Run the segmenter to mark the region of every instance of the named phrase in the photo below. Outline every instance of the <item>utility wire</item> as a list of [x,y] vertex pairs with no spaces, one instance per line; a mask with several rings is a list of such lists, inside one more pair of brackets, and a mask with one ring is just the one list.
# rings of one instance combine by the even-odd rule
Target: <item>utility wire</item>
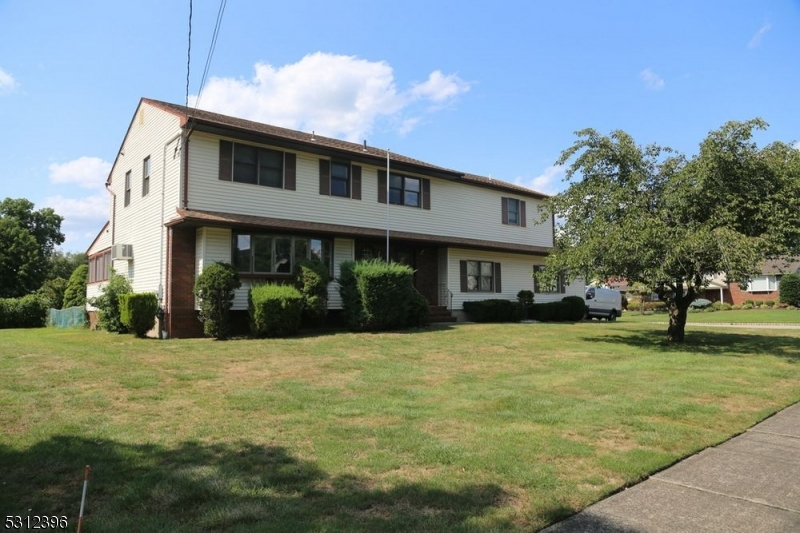
[[217,16],[215,27],[206,62],[195,106],[195,110],[198,107],[206,80],[217,42],[222,20],[226,6],[228,0],[221,0]]
[[188,107],[189,88],[190,82],[191,47],[192,23],[192,19],[193,9],[192,0],[189,0],[188,39],[187,64],[186,85],[185,106]]

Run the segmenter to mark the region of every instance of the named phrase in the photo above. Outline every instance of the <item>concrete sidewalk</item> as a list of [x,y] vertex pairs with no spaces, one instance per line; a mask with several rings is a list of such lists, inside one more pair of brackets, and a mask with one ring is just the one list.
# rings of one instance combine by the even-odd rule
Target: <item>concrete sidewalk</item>
[[597,503],[568,519],[545,529],[546,533],[597,532],[624,532],[628,533],[661,532],[800,532],[800,402],[780,412],[742,434],[716,447],[707,449],[678,463],[643,482]]

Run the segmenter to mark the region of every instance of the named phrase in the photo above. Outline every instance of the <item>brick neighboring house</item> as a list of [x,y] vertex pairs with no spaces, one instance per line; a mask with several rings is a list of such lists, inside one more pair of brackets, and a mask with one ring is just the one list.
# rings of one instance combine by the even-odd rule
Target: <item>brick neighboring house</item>
[[[135,292],[156,292],[165,315],[161,328],[171,338],[203,335],[192,288],[197,275],[211,262],[231,262],[238,270],[243,283],[235,296],[233,310],[246,316],[249,287],[255,283],[292,281],[293,266],[302,259],[317,258],[326,264],[335,279],[342,261],[386,257],[386,232],[390,233],[389,259],[410,265],[415,271],[414,286],[432,305],[445,307],[460,319],[464,302],[495,298],[514,299],[520,289],[535,290],[537,302],[561,300],[565,295],[583,295],[583,280],[547,288],[535,285],[532,275],[553,248],[553,219],[541,224],[532,223],[547,195],[503,181],[453,170],[392,153],[387,177],[387,150],[278,127],[150,99],[140,100],[106,182],[109,198],[109,221],[87,251],[90,267],[87,297],[98,296],[112,269],[128,278]],[[329,283],[329,310],[342,309],[337,283]]]
[[761,274],[750,281],[743,290],[739,283],[727,283],[724,274],[717,275],[712,280],[712,286],[706,290],[703,297],[712,301],[722,301],[734,305],[740,305],[749,299],[755,302],[772,301],[778,301],[781,275],[788,273],[800,273],[800,261],[792,261],[776,260],[764,262],[760,268]]

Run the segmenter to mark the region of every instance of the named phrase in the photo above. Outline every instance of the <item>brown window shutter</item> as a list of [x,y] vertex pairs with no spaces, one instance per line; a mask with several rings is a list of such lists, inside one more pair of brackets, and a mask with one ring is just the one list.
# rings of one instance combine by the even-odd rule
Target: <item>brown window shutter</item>
[[284,160],[284,188],[287,190],[296,190],[296,154],[292,153],[285,153]]
[[508,198],[504,197],[501,197],[502,222],[502,224],[508,224]]
[[378,178],[378,203],[387,203],[387,193],[386,189],[387,185],[387,175],[385,170],[377,170]]
[[352,165],[351,172],[352,176],[351,197],[356,200],[361,200],[362,167],[357,165]]
[[519,202],[520,208],[520,214],[519,212],[520,220],[520,226],[522,227],[526,227],[526,203],[525,201],[521,201]]
[[539,282],[537,277],[538,269],[536,265],[534,265],[533,268],[534,291],[534,293],[540,293],[540,291]]
[[232,181],[232,160],[233,142],[221,140],[219,146],[219,180]]
[[467,261],[461,259],[460,264],[460,286],[461,292],[468,292],[467,273]]
[[501,267],[501,263],[494,263],[494,275],[495,293],[502,293],[502,284]]
[[330,195],[330,160],[320,159],[319,162],[319,191],[320,195]]
[[423,178],[422,181],[422,207],[426,210],[430,210],[430,180]]

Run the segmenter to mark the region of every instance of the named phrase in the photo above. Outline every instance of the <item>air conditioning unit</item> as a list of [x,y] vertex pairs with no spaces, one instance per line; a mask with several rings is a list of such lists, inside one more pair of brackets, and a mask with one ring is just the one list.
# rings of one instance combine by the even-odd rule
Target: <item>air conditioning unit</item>
[[111,252],[112,260],[133,260],[133,246],[130,244],[114,244]]

